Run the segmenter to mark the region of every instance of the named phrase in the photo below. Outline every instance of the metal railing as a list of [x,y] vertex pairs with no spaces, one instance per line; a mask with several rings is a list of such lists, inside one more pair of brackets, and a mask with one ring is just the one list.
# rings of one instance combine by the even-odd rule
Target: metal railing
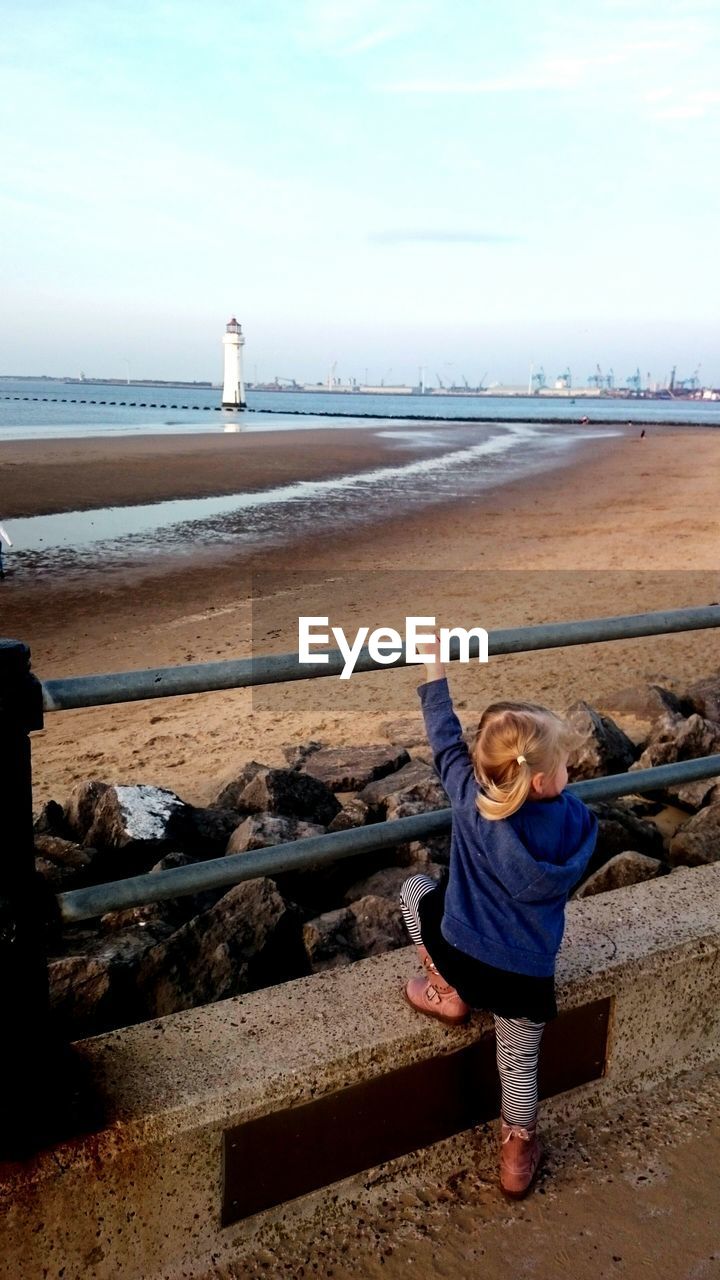
[[[347,661],[339,650],[329,650],[327,662],[301,663],[297,654],[270,655],[254,658],[156,668],[109,674],[49,680],[43,683],[43,702],[45,711],[56,711],[114,703],[223,690],[340,675]],[[490,657],[616,640],[621,640],[710,628],[720,625],[720,606],[710,605],[684,609],[497,630],[489,634],[488,652]],[[404,655],[382,665],[372,658],[368,649],[363,648],[355,665],[355,671],[387,670],[407,664]],[[453,639],[450,646],[451,661],[459,657],[459,640]],[[470,641],[470,657],[477,657],[478,643],[476,638]]]
[[[31,732],[43,728],[43,712],[338,675],[345,663],[340,651],[331,651],[328,662],[304,664],[293,654],[46,681],[42,686],[30,669],[30,649],[20,641],[0,640],[0,813],[3,825],[0,864],[0,982],[3,990],[5,1040],[10,1049],[0,1056],[2,1112],[7,1131],[35,1112],[52,1043],[45,941],[47,926],[90,919],[107,911],[180,897],[203,889],[228,887],[251,878],[322,865],[397,844],[447,832],[452,818],[448,809],[298,841],[248,853],[203,861],[188,866],[54,895],[47,892],[35,870],[32,799]],[[493,656],[720,627],[720,605],[709,605],[686,609],[501,630],[489,635],[488,653]],[[720,754],[709,757],[572,784],[575,793],[589,801],[657,790],[666,786],[720,775]],[[391,663],[377,663],[365,648],[357,661],[355,671],[384,670],[407,663],[403,655]],[[459,642],[451,646],[451,660],[459,656]],[[13,1101],[23,1096],[26,1114]]]

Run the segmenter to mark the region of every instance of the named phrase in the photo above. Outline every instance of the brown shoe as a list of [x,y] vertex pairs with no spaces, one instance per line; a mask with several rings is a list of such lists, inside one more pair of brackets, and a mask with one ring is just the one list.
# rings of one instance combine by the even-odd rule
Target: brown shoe
[[432,965],[429,977],[413,977],[406,985],[403,992],[405,999],[416,1010],[450,1025],[459,1025],[467,1021],[471,1012],[470,1007],[461,998],[456,990],[444,981]]
[[524,1127],[510,1125],[501,1117],[500,1176],[500,1186],[505,1195],[514,1199],[520,1199],[528,1193],[537,1172],[543,1153],[543,1149],[536,1135],[537,1122]]

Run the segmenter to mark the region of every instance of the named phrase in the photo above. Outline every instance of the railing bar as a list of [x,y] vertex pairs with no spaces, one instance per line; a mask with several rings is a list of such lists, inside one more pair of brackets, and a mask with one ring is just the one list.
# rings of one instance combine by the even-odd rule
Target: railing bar
[[[48,680],[43,685],[44,707],[46,712],[132,701],[335,676],[342,672],[345,660],[339,650],[328,651],[328,663],[301,664],[298,655],[291,653],[225,661]],[[702,629],[720,626],[720,606],[713,604],[686,609],[547,624],[493,631],[489,636],[489,656],[496,656],[554,648]],[[355,671],[387,670],[407,664],[404,655],[387,664],[377,663],[366,648],[361,651]],[[459,658],[459,643],[455,640],[451,646],[451,661]],[[471,647],[471,656],[478,656],[476,640]]]
[[[270,848],[203,861],[187,866],[63,893],[57,896],[63,922],[72,923],[93,918],[107,912],[180,897],[210,888],[227,888],[244,881],[262,876],[275,876],[289,871],[320,866],[408,841],[441,834],[451,827],[451,810],[445,809],[434,812],[286,843]],[[708,757],[574,783],[568,788],[582,799],[589,802],[662,789],[668,785],[720,776],[720,754]]]

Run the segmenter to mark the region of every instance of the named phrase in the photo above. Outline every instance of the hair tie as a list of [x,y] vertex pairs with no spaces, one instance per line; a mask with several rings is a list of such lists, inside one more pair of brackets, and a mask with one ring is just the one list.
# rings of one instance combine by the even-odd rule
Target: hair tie
[[518,764],[523,764],[527,763],[525,755],[521,754],[516,757],[516,759]]

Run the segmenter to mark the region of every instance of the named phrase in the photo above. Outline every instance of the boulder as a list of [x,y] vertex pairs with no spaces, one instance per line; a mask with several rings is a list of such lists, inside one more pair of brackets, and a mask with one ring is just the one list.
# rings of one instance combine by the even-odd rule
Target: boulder
[[569,776],[575,780],[595,777],[627,771],[637,755],[632,740],[610,719],[602,715],[584,701],[577,701],[566,711],[566,719],[577,732],[579,739],[578,746],[573,750],[568,763]]
[[710,864],[720,860],[720,803],[714,803],[695,814],[671,839],[668,852],[668,862],[673,866],[697,866]]
[[720,752],[720,725],[704,718],[695,713],[686,718],[665,717],[657,722],[647,747],[632,768],[637,769],[649,768],[664,764],[696,758]]
[[48,970],[51,1012],[63,1034],[72,1038],[93,1034],[112,1020],[112,1004],[110,968],[107,962],[96,957],[85,955],[71,955],[49,961]]
[[82,930],[78,936],[65,939],[69,954],[50,960],[48,966],[51,1010],[62,1033],[72,1039],[93,1035],[139,1020],[140,1013],[134,991],[134,973],[141,958],[157,941],[152,931],[136,928],[111,936],[92,937]]
[[385,722],[380,726],[380,732],[392,743],[401,743],[408,749],[427,745],[427,736],[422,715],[419,713],[415,715],[401,717]]
[[43,807],[35,820],[33,830],[37,834],[58,836],[62,838],[68,837],[70,833],[65,817],[65,812],[63,806],[51,799]]
[[387,899],[395,903],[399,901],[400,889],[407,878],[418,873],[429,875],[435,880],[439,880],[442,870],[440,865],[429,862],[405,866],[396,866],[384,868],[358,881],[347,889],[344,896],[345,904],[352,904],[358,900],[369,896]]
[[632,885],[658,876],[663,870],[662,863],[657,859],[632,851],[625,851],[616,855],[586,879],[574,894],[574,898],[583,898]]
[[385,805],[386,820],[391,820],[422,813],[445,809],[449,807],[448,797],[438,778],[433,772],[431,776],[398,792],[394,792],[388,796]]
[[399,902],[375,895],[367,895],[351,904],[350,909],[355,919],[354,940],[361,957],[373,956],[408,945],[409,941]]
[[431,780],[437,782],[437,774],[432,766],[422,761],[413,760],[391,775],[370,783],[359,792],[359,798],[373,809],[384,810],[388,799],[391,795]]
[[367,824],[371,819],[371,811],[369,806],[356,795],[345,801],[341,808],[327,828],[329,832],[333,832],[361,827]]
[[615,719],[621,717],[635,722],[647,736],[657,721],[668,716],[685,716],[692,709],[687,701],[669,689],[659,684],[648,683],[641,686],[630,686],[604,695],[596,700],[599,710]]
[[249,816],[237,826],[226,845],[225,854],[243,853],[252,850],[270,847],[308,837],[326,834],[323,826],[275,814],[262,813]]
[[240,800],[242,793],[258,772],[269,767],[256,761],[249,761],[242,768],[237,776],[224,786],[214,801],[212,807],[219,809],[231,809],[244,814],[249,812],[242,804]]
[[349,906],[328,912],[306,923],[303,929],[303,939],[308,958],[314,972],[343,966],[359,959],[408,945],[408,939],[399,904],[378,896],[366,896],[355,901]]
[[198,1005],[217,1001],[254,989],[292,979],[308,972],[308,962],[302,943],[300,918],[297,910],[284,900],[271,880],[262,878],[237,885],[222,897],[213,908],[190,921],[168,939],[149,950],[141,960],[137,974],[137,990],[145,1018],[162,1016]]
[[64,823],[71,837],[83,842],[94,821],[96,809],[100,799],[110,788],[109,784],[96,779],[92,779],[77,784],[72,790],[64,809]]
[[603,803],[594,803],[589,806],[598,818],[598,837],[596,847],[588,867],[588,872],[592,873],[615,856],[631,848],[648,856],[658,859],[663,858],[663,842],[662,837],[656,826],[649,820],[639,819],[630,812],[619,807]]
[[424,871],[437,864],[444,868],[449,865],[450,853],[451,833],[449,828],[446,833],[419,840],[398,844],[395,848],[394,862],[403,867],[413,867],[419,871]]
[[236,809],[227,807],[191,807],[188,812],[189,828],[185,843],[186,850],[193,853],[196,858],[204,858],[221,856],[225,850],[228,840],[238,825],[240,816]]
[[720,801],[720,781],[715,777],[687,783],[665,789],[668,796],[677,801],[678,804],[691,811],[696,811],[706,805]]
[[703,718],[720,724],[720,671],[693,683],[687,690],[687,695],[693,707]]
[[312,744],[314,749],[290,747],[286,749],[289,766],[322,782],[334,792],[343,791],[357,791],[371,783],[397,771],[411,760],[407,751],[403,746],[376,744],[334,747]]
[[75,787],[66,809],[66,816],[73,833],[85,847],[98,850],[93,865],[104,878],[133,875],[144,871],[174,844],[183,844],[191,829],[189,816],[192,810],[172,791],[147,785],[118,786],[92,781]]
[[55,894],[83,887],[87,884],[86,876],[81,872],[69,866],[64,866],[42,856],[35,856],[35,869],[51,892]]
[[258,771],[241,793],[238,801],[248,813],[268,812],[328,825],[340,810],[341,806],[330,788],[316,779],[293,770],[264,768]]

